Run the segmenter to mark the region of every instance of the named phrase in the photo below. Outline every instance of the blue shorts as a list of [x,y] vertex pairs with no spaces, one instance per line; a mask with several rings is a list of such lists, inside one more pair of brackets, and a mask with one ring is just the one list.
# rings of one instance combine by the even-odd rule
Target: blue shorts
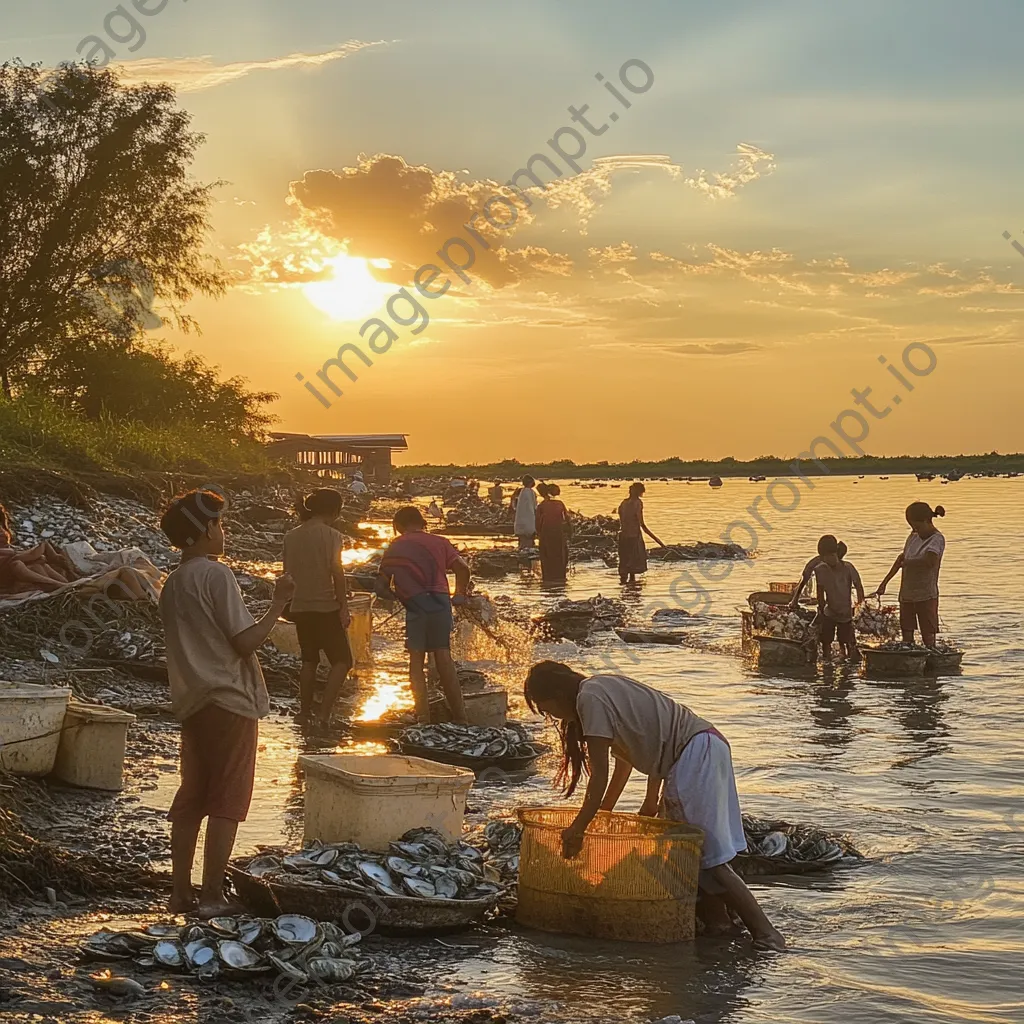
[[405,606],[406,618],[406,648],[411,651],[432,651],[449,649],[454,622],[451,601],[447,595],[424,593],[411,598]]

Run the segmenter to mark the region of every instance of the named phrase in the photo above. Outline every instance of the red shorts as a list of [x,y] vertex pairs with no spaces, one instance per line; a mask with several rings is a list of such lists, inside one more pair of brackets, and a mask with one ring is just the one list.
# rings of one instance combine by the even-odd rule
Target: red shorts
[[207,816],[220,817],[239,822],[245,821],[252,797],[258,738],[258,720],[238,715],[214,705],[208,705],[181,723],[180,785],[168,813],[170,821],[198,821]]
[[939,629],[938,608],[938,597],[924,601],[907,602],[901,601],[899,606],[901,630],[906,634],[912,634],[919,627],[923,634],[936,635]]
[[823,614],[820,627],[820,638],[822,643],[827,645],[832,643],[836,637],[841,644],[856,646],[856,639],[854,627],[852,621],[846,622],[838,622]]

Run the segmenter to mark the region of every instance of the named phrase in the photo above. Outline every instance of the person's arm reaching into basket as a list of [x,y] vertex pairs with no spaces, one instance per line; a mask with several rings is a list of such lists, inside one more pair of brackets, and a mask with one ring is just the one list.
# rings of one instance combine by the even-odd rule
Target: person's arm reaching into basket
[[611,740],[597,737],[585,737],[590,770],[590,774],[583,804],[572,824],[562,832],[562,851],[565,859],[570,859],[576,856],[582,848],[585,831],[599,812],[609,781],[609,764]]
[[612,776],[600,807],[601,811],[613,811],[632,773],[632,767],[627,761],[615,756],[615,766]]

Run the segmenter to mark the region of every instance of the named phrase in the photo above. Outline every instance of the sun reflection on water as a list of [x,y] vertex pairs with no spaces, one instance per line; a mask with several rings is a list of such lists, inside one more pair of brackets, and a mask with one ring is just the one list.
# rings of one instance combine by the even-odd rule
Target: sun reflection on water
[[359,710],[355,716],[356,722],[369,722],[378,721],[385,713],[393,711],[401,711],[413,708],[414,704],[411,688],[407,680],[397,673],[378,670]]

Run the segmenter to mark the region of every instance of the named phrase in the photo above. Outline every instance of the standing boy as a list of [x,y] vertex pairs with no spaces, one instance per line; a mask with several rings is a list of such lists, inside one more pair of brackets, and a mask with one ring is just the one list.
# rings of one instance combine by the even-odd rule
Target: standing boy
[[[166,581],[158,604],[166,635],[168,672],[173,710],[181,724],[180,787],[170,807],[173,887],[170,908],[174,914],[197,910],[203,919],[236,912],[223,895],[224,874],[234,846],[238,823],[245,820],[252,796],[258,736],[258,720],[269,713],[269,697],[255,651],[264,643],[295,590],[289,575],[278,578],[269,610],[257,623],[246,608],[232,571],[218,559],[224,552],[224,532],[221,521],[225,500],[211,491],[192,491],[175,499],[164,513],[160,525],[173,545],[182,550],[181,563]],[[208,818],[201,890],[197,904],[190,878],[202,819]]]
[[[418,508],[410,506],[399,510],[392,521],[398,536],[383,555],[375,590],[383,598],[400,600],[406,611],[406,644],[410,657],[410,678],[418,720],[423,723],[429,722],[429,703],[425,669],[426,654],[432,652],[453,721],[466,724],[465,708],[455,666],[450,654],[450,639],[454,623],[452,605],[465,603],[471,577],[469,566],[447,538],[425,533],[426,523]],[[447,572],[453,572],[456,579],[455,597],[450,597]]]
[[865,593],[857,568],[840,557],[839,544],[834,536],[826,535],[818,541],[818,552],[821,560],[814,570],[818,595],[818,609],[821,622],[820,634],[823,657],[830,660],[832,640],[837,637],[842,651],[848,658],[860,660],[853,623],[853,606],[851,598],[851,589],[856,588],[859,603],[865,599]]

